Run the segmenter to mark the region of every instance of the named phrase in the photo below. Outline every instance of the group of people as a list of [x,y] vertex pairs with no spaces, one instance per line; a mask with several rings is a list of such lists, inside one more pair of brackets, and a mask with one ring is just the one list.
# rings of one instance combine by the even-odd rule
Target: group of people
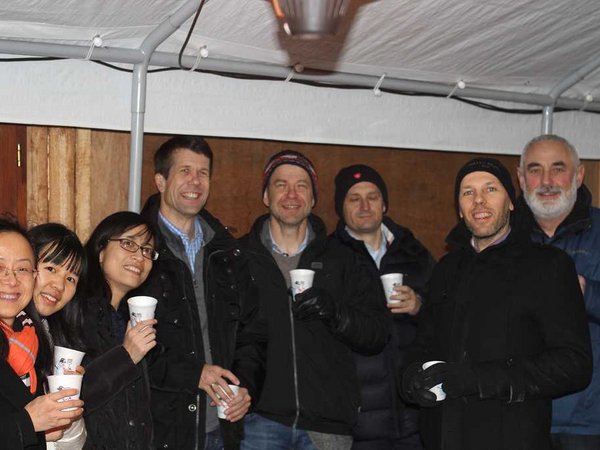
[[[517,199],[509,171],[494,158],[475,158],[458,171],[454,192],[460,221],[446,239],[450,250],[438,263],[410,231],[387,216],[391,204],[385,181],[375,169],[361,163],[340,169],[335,179],[335,209],[340,221],[329,236],[321,219],[312,213],[320,191],[316,168],[305,155],[288,149],[271,156],[263,170],[262,201],[269,212],[257,219],[247,235],[237,241],[205,207],[211,185],[213,153],[202,137],[172,137],[154,155],[156,194],[149,198],[141,213],[118,212],[101,221],[83,246],[73,232],[58,224],[43,224],[26,231],[11,221],[0,221],[0,448],[115,449],[265,449],[588,450],[600,448],[600,405],[598,371],[600,252],[598,224],[600,210],[591,207],[591,195],[583,183],[584,170],[572,145],[557,135],[535,137],[523,151],[517,175],[524,195]],[[83,364],[74,372],[84,375],[79,400],[66,400],[75,390],[44,394],[44,378],[51,373],[52,349],[58,345],[86,352]],[[130,323],[126,299],[137,294],[157,298],[155,319]],[[292,296],[291,269],[310,269],[315,273],[311,288]],[[387,303],[379,276],[402,272],[404,280]]]

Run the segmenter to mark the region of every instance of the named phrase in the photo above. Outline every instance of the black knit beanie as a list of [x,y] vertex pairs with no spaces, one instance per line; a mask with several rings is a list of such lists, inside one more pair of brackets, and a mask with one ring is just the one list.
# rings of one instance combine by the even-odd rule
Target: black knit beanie
[[311,161],[301,153],[293,150],[284,150],[273,155],[266,164],[263,173],[263,178],[262,191],[263,195],[267,188],[271,175],[280,165],[289,164],[298,166],[304,169],[308,173],[312,185],[314,201],[316,205],[318,190],[318,178],[314,167]]
[[458,172],[455,183],[455,199],[458,201],[461,182],[465,176],[471,173],[480,171],[487,172],[495,176],[500,182],[506,190],[513,205],[516,205],[516,196],[515,191],[510,173],[502,163],[496,159],[483,157],[473,159],[465,164]]
[[362,182],[370,182],[376,185],[380,190],[385,207],[387,212],[388,206],[388,194],[386,185],[379,173],[369,166],[359,164],[346,167],[339,171],[335,178],[335,209],[340,219],[343,219],[343,204],[347,193],[353,185]]

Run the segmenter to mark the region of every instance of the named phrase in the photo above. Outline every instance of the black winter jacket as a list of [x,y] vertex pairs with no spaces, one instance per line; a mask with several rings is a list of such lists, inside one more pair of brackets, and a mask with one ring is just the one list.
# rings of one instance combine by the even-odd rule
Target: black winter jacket
[[[86,370],[83,380],[81,396],[84,401],[84,417],[88,436],[84,448],[102,450],[145,450],[152,447],[152,420],[149,409],[150,403],[149,383],[144,360],[135,365],[127,352],[118,340],[113,329],[112,308],[108,299],[100,297],[93,297],[84,301],[84,343],[87,351],[83,364]],[[124,322],[128,320],[128,315],[126,311],[122,312]]]
[[46,446],[45,440],[43,432],[36,433],[29,415],[24,408],[30,402],[35,398],[30,391],[16,374],[6,360],[0,360],[0,450],[45,450]]
[[[395,381],[407,347],[412,343],[416,334],[416,318],[405,314],[392,314],[388,312],[393,321],[392,337],[382,352],[376,355],[367,356],[356,353],[353,354],[357,368],[358,380],[361,386],[362,405],[357,424],[353,430],[353,450],[415,449],[422,448],[420,437],[418,431],[418,409],[401,401]],[[425,287],[430,277],[435,262],[428,250],[416,239],[410,230],[395,223],[389,217],[384,217],[383,222],[395,237],[381,261],[379,270],[370,255],[363,241],[357,240],[349,235],[344,220],[339,221],[334,236],[341,242],[363,258],[381,297],[381,302],[385,304],[385,296],[378,276],[388,273],[404,273],[404,283],[426,300]]]
[[256,334],[268,342],[266,367],[256,369],[265,373],[265,380],[255,407],[256,412],[268,418],[287,425],[297,424],[298,428],[326,433],[349,435],[356,419],[360,402],[360,394],[350,349],[370,354],[380,352],[389,337],[390,321],[386,310],[372,285],[372,280],[358,261],[357,256],[334,239],[326,237],[324,225],[318,217],[310,215],[308,220],[316,236],[308,245],[301,255],[298,267],[315,270],[313,286],[325,290],[344,307],[351,318],[351,325],[343,335],[335,335],[322,320],[300,321],[294,319],[291,312],[291,301],[284,278],[270,252],[262,243],[260,237],[263,225],[270,216],[262,216],[255,223],[250,233],[240,241],[251,262],[251,273],[260,291],[262,331]]
[[[158,248],[160,255],[141,293],[153,296],[159,299],[156,312],[157,324],[157,345],[149,360],[152,408],[156,447],[182,450],[204,448],[205,430],[206,393],[198,388],[201,373],[205,363],[205,356],[199,315],[194,290],[192,275],[186,263],[173,254],[160,234],[158,220],[160,196],[155,194],[148,200],[141,214],[153,223],[158,234]],[[218,220],[209,214],[205,209],[198,213],[216,234],[204,247],[203,274],[212,363],[228,369],[232,368],[237,337],[257,311],[257,301],[252,288],[243,255],[234,239]],[[220,427],[226,448],[237,448],[243,436],[243,421],[232,423],[221,419]]]
[[468,365],[474,369],[478,394],[441,401],[438,406],[421,409],[422,426],[421,433],[427,450],[549,450],[551,446],[549,439],[552,398],[584,388],[589,382],[591,374],[591,351],[582,295],[571,258],[559,249],[530,243],[528,238],[514,231],[502,242],[475,253],[469,242],[470,235],[462,221],[450,235],[449,242],[459,246],[458,250],[446,255],[434,269],[428,299],[420,313],[418,334],[406,357],[406,364],[421,364],[426,361],[440,360]]

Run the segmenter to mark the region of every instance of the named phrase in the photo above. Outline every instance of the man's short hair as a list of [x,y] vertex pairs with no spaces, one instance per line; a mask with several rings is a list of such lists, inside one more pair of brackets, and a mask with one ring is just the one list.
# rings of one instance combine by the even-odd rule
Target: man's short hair
[[576,168],[580,165],[580,161],[577,150],[575,148],[568,140],[560,136],[552,134],[544,134],[536,137],[530,140],[525,146],[521,154],[519,167],[520,166],[521,170],[525,169],[524,165],[525,163],[525,156],[531,147],[538,143],[542,142],[551,141],[560,143],[565,146],[569,152]]
[[163,177],[168,178],[170,169],[172,165],[172,156],[175,151],[182,149],[189,150],[197,154],[203,155],[207,157],[209,161],[209,173],[212,174],[212,165],[213,153],[207,142],[201,136],[176,136],[163,143],[154,154],[154,166],[155,174],[161,174]]

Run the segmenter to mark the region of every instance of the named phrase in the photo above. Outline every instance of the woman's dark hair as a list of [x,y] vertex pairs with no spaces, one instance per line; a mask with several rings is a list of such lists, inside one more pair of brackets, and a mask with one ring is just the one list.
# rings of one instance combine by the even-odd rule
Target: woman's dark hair
[[[51,373],[52,359],[52,353],[49,341],[39,316],[35,308],[34,302],[31,300],[24,309],[26,313],[31,319],[34,325],[39,344],[38,353],[35,364],[37,368],[41,371],[44,376]],[[0,233],[15,233],[20,235],[31,245],[34,258],[34,266],[37,259],[36,254],[25,230],[17,221],[6,218],[0,217]],[[0,358],[7,359],[9,347],[8,340],[4,332],[0,332]]]
[[[76,274],[81,282],[85,281],[87,269],[87,261],[82,243],[74,232],[63,225],[58,223],[47,223],[32,228],[28,231],[28,235],[39,263],[50,263],[64,267],[70,272]],[[83,351],[82,332],[83,334],[82,308],[80,296],[77,291],[73,299],[59,311],[47,317],[51,337],[54,344]]]
[[85,249],[87,257],[88,269],[87,281],[85,284],[85,297],[101,296],[110,302],[112,295],[111,289],[105,277],[100,264],[100,252],[108,245],[109,240],[120,236],[126,232],[141,225],[145,227],[146,231],[142,234],[147,235],[147,241],[154,244],[156,234],[151,223],[138,213],[123,211],[112,214],[99,223],[85,245]]

